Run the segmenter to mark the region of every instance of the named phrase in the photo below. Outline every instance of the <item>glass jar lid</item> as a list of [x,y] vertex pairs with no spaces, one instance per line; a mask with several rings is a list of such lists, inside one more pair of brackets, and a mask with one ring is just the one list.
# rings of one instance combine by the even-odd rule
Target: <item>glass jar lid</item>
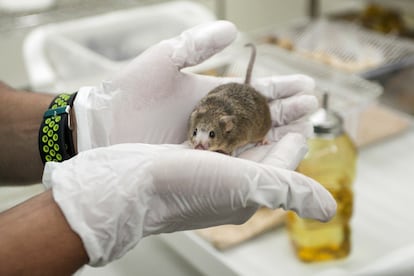
[[315,135],[332,135],[337,136],[343,132],[343,119],[337,113],[333,111],[328,108],[328,97],[329,99],[328,93],[324,93],[323,98],[323,103],[321,108],[313,114],[311,115],[310,120],[313,124],[314,130]]

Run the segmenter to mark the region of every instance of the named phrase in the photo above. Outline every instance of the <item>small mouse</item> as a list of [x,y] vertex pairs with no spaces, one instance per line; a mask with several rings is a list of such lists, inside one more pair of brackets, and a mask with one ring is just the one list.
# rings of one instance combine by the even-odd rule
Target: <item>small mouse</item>
[[256,47],[251,43],[245,45],[252,48],[251,54],[247,69],[244,83],[230,83],[221,85],[213,89],[202,99],[191,113],[189,121],[188,137],[190,145],[195,149],[199,149],[213,151],[230,155],[234,155],[235,151],[239,148],[250,143],[258,143],[267,144],[265,137],[271,126],[271,117],[267,99],[250,85],[250,81],[253,67],[256,55]]

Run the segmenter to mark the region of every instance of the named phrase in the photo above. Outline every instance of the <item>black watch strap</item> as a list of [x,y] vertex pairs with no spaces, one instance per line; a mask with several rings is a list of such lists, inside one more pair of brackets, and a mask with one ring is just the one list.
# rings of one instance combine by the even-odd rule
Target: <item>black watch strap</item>
[[51,161],[55,161],[60,162],[69,159],[75,155],[75,150],[73,140],[70,116],[70,110],[72,107],[77,93],[70,94],[65,93],[57,95],[50,105],[48,110],[44,114],[42,123],[39,130],[39,149],[42,161],[45,163]]

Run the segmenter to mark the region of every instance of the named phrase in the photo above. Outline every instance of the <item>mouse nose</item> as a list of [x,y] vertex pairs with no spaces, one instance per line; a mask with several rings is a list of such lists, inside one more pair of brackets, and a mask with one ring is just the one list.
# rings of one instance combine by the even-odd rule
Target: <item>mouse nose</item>
[[207,150],[208,148],[208,147],[200,143],[196,145],[195,148],[196,149],[203,150]]

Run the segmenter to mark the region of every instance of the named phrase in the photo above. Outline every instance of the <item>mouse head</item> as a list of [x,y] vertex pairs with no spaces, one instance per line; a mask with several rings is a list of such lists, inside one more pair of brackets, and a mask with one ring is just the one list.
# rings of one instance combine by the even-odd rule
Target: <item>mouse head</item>
[[233,150],[232,143],[232,136],[234,129],[236,117],[233,115],[214,114],[215,110],[208,110],[204,108],[199,108],[193,112],[190,118],[190,125],[188,134],[188,138],[193,148],[218,152],[228,154],[232,154]]

